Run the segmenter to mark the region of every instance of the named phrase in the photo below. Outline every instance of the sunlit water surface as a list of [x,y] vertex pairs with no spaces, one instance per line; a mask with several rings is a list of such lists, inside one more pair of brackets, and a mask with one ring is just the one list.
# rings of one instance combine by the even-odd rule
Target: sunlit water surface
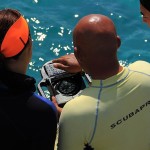
[[139,5],[139,1],[135,0],[72,0],[28,0],[24,1],[14,0],[6,0],[1,2],[0,9],[11,8],[19,10],[25,17],[29,23],[32,37],[33,41],[33,55],[32,60],[29,65],[28,71],[27,73],[37,79],[37,84],[41,79],[40,70],[43,64],[50,60],[61,56],[65,54],[73,52],[72,39],[72,32],[74,27],[80,18],[86,15],[91,14],[102,14],[106,15],[112,19],[116,25],[118,34],[121,38],[122,44],[118,51],[118,55],[120,63],[126,66],[133,62],[137,60],[144,60],[150,62],[150,28],[148,28],[146,24],[142,23],[142,19],[140,14]]

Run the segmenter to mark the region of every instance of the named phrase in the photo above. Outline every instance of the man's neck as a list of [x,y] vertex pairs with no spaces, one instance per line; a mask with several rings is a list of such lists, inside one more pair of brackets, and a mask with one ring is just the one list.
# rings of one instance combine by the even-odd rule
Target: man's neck
[[120,63],[117,64],[112,66],[112,65],[108,67],[105,67],[105,69],[100,69],[95,72],[95,75],[94,73],[91,75],[92,79],[99,80],[104,80],[117,74],[123,70],[123,67],[118,64]]

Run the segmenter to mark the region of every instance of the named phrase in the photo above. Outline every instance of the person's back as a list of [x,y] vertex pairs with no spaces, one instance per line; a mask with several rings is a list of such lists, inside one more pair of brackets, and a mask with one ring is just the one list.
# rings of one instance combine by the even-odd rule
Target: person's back
[[[149,101],[150,93],[149,94],[150,86],[150,76],[142,73],[126,69],[116,76],[100,81],[96,80],[92,80],[92,85],[83,92],[80,97],[71,101],[65,106],[60,122],[60,149],[64,149],[68,145],[74,149],[83,149],[85,143],[89,143],[95,149],[120,150],[118,149],[127,150],[125,149],[148,150],[149,148],[149,142],[150,136],[149,125],[150,127],[149,115],[150,99]],[[69,134],[73,135],[67,138],[67,135],[71,135]],[[99,106],[96,105],[99,101]],[[97,107],[99,108],[97,113]],[[145,69],[150,69],[150,67]]]
[[[0,149],[9,150],[13,149],[20,150],[27,149],[36,150],[49,149],[53,150],[54,143],[55,139],[57,123],[57,119],[55,107],[47,100],[33,93],[35,90],[33,78],[24,76],[24,80],[20,79],[20,74],[16,74],[11,72],[5,73],[6,82],[2,78],[2,71],[0,77],[1,84],[0,82],[0,117],[1,115],[0,134],[1,140]],[[17,77],[18,81],[13,79]],[[26,84],[30,84],[29,88]]]
[[[150,123],[149,117],[150,95],[150,66],[147,62],[145,66],[142,62],[127,67],[123,67],[117,64],[116,52],[120,44],[117,36],[115,32],[114,26],[110,19],[101,15],[89,15],[79,21],[74,31],[74,37],[75,55],[81,66],[85,71],[91,75],[92,79],[92,84],[82,92],[80,96],[70,101],[64,106],[60,119],[60,123],[58,145],[58,150],[77,150],[86,150],[90,149],[103,150],[134,150],[132,149],[141,150],[149,150],[150,146],[150,129],[149,131]],[[143,67],[140,72],[138,65],[142,63],[141,67]]]
[[[0,89],[3,93],[0,92],[0,117],[1,115],[0,134],[1,140],[0,149],[8,150],[13,149],[19,150],[20,149],[30,149],[34,150],[50,149],[52,150],[55,139],[57,122],[56,118],[56,114],[54,106],[50,103],[48,104],[47,100],[34,94],[32,90],[26,91],[28,89],[24,89],[20,90],[14,86],[15,82],[12,87],[17,89],[14,90],[18,90],[19,94],[11,93],[2,88],[3,84],[0,84]],[[10,75],[7,81],[11,82],[10,79],[9,81]],[[12,93],[14,89],[10,89]],[[19,88],[23,87],[21,85]]]
[[1,45],[0,54],[0,116],[1,120],[0,127],[0,149],[7,150],[43,150],[53,150],[56,135],[57,123],[57,114],[55,106],[48,100],[34,93],[36,89],[35,86],[35,79],[25,74],[27,69],[28,64],[31,58],[32,51],[31,47],[32,43],[29,31],[28,26],[25,20],[18,11],[10,9],[5,10],[1,10],[0,13],[1,28],[0,29],[0,41]]

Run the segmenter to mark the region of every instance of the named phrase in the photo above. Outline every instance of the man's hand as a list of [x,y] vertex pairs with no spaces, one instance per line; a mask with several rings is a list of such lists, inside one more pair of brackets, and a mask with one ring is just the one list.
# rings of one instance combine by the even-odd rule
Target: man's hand
[[74,55],[75,54],[68,54],[70,55],[65,55],[59,58],[52,61],[54,63],[54,67],[56,67],[56,68],[64,70],[68,72],[73,73],[81,72],[82,69],[79,64],[77,60]]
[[58,106],[56,99],[56,97],[54,96],[52,96],[51,99],[54,104],[55,105],[58,112],[59,117],[61,113],[62,112],[62,108]]

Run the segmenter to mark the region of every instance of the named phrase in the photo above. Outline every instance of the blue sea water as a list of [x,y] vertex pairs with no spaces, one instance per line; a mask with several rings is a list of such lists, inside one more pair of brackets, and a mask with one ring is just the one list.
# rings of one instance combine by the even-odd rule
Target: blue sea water
[[142,21],[139,8],[139,0],[27,0],[23,1],[17,0],[7,0],[3,1],[1,0],[0,4],[0,9],[11,8],[19,10],[25,17],[29,23],[31,31],[33,42],[33,56],[28,69],[28,74],[36,78],[38,84],[41,79],[40,70],[43,64],[52,59],[57,58],[67,53],[73,52],[72,43],[72,32],[74,27],[80,18],[86,15],[91,14],[101,14],[106,15],[111,18],[114,22],[116,26],[118,35],[121,37],[122,43],[121,47],[118,51],[119,62],[126,66],[133,62],[137,60],[144,60],[150,62],[150,28],[145,24]]

